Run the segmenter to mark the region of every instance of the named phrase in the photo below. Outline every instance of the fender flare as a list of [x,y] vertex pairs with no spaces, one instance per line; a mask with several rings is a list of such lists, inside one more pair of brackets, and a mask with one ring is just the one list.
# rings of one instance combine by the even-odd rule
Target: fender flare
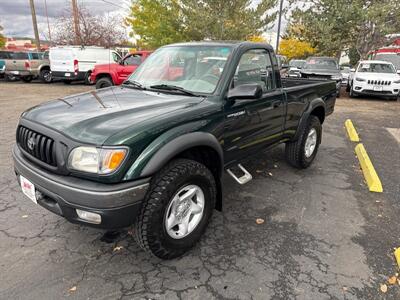
[[302,116],[300,120],[295,134],[292,140],[294,141],[298,139],[301,132],[301,130],[300,129],[304,127],[306,125],[307,121],[313,110],[319,107],[322,107],[326,112],[326,107],[325,103],[321,98],[317,98],[317,99],[312,100],[308,106],[308,108],[304,111]]
[[205,132],[195,132],[191,133],[188,133],[175,138],[164,145],[152,156],[139,175],[142,177],[150,176],[158,171],[169,161],[175,156],[184,151],[193,147],[200,146],[206,146],[210,147],[216,151],[220,159],[221,165],[220,175],[222,174],[223,164],[223,152],[222,148],[220,144],[215,136],[209,133]]

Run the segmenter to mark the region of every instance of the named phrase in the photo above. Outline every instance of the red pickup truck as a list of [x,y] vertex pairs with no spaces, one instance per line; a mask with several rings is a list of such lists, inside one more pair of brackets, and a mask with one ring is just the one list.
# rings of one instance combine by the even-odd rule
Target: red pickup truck
[[115,63],[95,65],[94,69],[92,70],[91,77],[91,81],[96,84],[96,88],[98,89],[114,85],[119,85],[126,80],[129,75],[134,72],[137,68],[153,51],[136,51],[125,56],[119,63]]

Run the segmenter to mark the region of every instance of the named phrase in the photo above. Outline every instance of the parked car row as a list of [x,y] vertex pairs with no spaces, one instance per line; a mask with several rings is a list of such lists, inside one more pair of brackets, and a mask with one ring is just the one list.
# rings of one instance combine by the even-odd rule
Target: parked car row
[[11,80],[20,79],[25,82],[29,82],[34,79],[38,78],[44,82],[51,82],[51,76],[49,59],[49,55],[48,51],[44,52],[22,52],[0,51],[0,74],[7,80]]
[[51,47],[50,50],[45,52],[22,52],[0,51],[0,76],[4,77],[8,80],[14,80],[19,79],[25,82],[29,82],[34,79],[38,78],[45,83],[49,83],[53,80],[60,80],[67,84],[73,81],[83,81],[87,84],[96,84],[97,88],[120,84],[152,53],[149,51],[139,51],[131,53],[122,58],[117,51],[98,47],[65,46]]

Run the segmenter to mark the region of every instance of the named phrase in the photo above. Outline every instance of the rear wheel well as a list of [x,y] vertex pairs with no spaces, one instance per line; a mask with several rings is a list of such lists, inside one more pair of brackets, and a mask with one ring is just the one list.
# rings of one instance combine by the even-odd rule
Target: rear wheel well
[[222,172],[223,164],[217,151],[211,147],[207,146],[195,146],[197,147],[190,148],[178,154],[172,159],[180,158],[184,158],[193,160],[198,162],[206,166],[210,170],[214,177],[217,185],[217,189],[216,208],[218,210],[222,210],[222,197],[221,176]]
[[325,119],[325,109],[321,106],[314,108],[313,111],[312,110],[311,115],[313,115],[319,118],[321,124],[323,124],[323,123]]
[[43,66],[40,70],[40,71],[45,70],[50,70],[50,66]]

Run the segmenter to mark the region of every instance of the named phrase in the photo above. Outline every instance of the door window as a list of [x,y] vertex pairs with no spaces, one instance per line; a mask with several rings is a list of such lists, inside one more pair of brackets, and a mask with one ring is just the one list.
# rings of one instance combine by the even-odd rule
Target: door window
[[124,65],[140,65],[141,61],[141,55],[137,54],[133,54],[125,58],[124,63]]
[[262,88],[264,92],[275,89],[276,88],[276,84],[271,61],[270,56],[267,50],[263,49],[252,49],[254,50],[249,50],[243,54],[240,60],[236,70],[233,82],[233,87],[244,84],[255,83],[259,84]]

